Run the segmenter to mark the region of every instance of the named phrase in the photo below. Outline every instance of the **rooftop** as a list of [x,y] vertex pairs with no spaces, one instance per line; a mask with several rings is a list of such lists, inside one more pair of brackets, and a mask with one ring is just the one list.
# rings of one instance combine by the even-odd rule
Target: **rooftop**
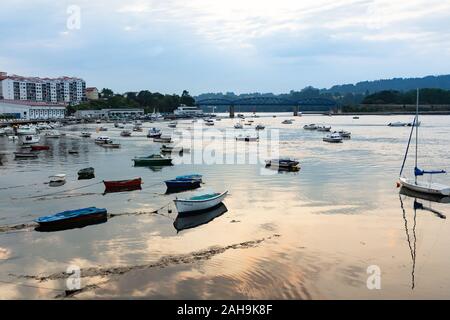
[[1,99],[0,102],[0,104],[13,104],[23,106],[47,106],[60,107],[64,107],[67,105],[63,104],[59,104],[46,102],[28,101],[15,100]]

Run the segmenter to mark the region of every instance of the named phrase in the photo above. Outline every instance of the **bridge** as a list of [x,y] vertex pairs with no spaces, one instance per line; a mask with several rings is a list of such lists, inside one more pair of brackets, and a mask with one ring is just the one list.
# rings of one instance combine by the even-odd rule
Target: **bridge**
[[298,111],[310,107],[318,107],[327,108],[329,112],[338,105],[334,100],[322,98],[306,98],[298,100],[293,100],[276,97],[250,97],[232,100],[221,98],[204,99],[196,101],[196,105],[200,107],[215,106],[228,106],[229,108],[230,117],[233,118],[234,116],[235,107],[244,106],[292,106],[293,110],[294,116],[298,116]]

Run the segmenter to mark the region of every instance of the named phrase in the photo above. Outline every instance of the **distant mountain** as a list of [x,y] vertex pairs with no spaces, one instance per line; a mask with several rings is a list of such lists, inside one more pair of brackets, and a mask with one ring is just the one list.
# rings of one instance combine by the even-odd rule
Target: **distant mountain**
[[364,95],[387,90],[406,91],[412,90],[418,88],[432,88],[450,90],[450,75],[441,75],[439,76],[428,76],[420,78],[398,78],[359,82],[355,84],[336,85],[328,89],[322,89],[320,93],[332,93],[349,94],[347,93],[356,94],[364,94]]

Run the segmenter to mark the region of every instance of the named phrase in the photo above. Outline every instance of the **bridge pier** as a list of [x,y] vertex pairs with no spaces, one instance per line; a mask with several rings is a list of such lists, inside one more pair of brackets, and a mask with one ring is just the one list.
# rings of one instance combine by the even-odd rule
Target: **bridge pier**
[[234,105],[230,105],[229,108],[229,116],[230,118],[234,118],[235,116],[235,112]]
[[293,109],[293,116],[298,116],[298,108],[299,110],[298,106],[294,106]]

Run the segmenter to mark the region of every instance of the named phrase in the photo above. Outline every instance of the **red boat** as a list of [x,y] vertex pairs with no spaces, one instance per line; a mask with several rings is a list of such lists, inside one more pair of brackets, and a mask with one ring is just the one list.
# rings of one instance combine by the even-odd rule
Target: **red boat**
[[111,181],[103,181],[106,189],[108,190],[113,189],[126,189],[130,188],[131,189],[140,187],[142,183],[142,179],[141,178],[138,178],[129,180]]
[[32,151],[34,151],[49,150],[50,148],[51,147],[44,145],[32,145],[31,148]]

